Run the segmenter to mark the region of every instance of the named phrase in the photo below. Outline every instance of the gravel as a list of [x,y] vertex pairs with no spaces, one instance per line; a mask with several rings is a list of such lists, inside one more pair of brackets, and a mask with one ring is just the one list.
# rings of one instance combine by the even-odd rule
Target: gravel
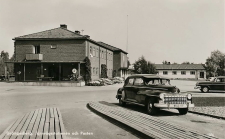
[[225,106],[221,107],[199,107],[189,108],[189,111],[194,112],[205,114],[211,116],[215,116],[219,118],[219,117],[224,118],[225,118]]
[[189,108],[190,113],[191,112],[195,112],[211,116],[215,116],[216,117],[225,119],[225,97],[193,97],[193,102],[195,105],[195,107],[193,108]]

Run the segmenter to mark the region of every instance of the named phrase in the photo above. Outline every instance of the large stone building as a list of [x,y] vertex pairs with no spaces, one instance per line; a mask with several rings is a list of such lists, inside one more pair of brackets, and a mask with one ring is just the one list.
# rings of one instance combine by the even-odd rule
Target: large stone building
[[161,75],[169,78],[176,79],[206,79],[206,71],[202,64],[155,64],[156,69],[159,75]]
[[56,28],[40,32],[22,36],[14,38],[15,60],[14,64],[16,81],[34,81],[40,79],[40,78],[58,81],[68,80],[68,78],[72,73],[73,69],[79,77],[79,75],[84,76],[85,74],[85,67],[84,58],[89,57],[91,64],[92,78],[93,80],[97,79],[101,77],[101,66],[102,64],[106,65],[108,70],[107,73],[108,77],[112,77],[113,73],[117,76],[123,77],[126,75],[127,63],[127,52],[120,49],[104,43],[95,41],[91,39],[89,35],[81,35],[79,31],[74,32],[67,29],[67,25],[61,24],[59,28]]

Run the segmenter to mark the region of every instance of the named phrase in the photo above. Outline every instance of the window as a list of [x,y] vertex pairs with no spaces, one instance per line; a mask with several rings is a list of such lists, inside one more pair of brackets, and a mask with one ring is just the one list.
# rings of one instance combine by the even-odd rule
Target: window
[[132,78],[131,77],[128,81],[127,85],[133,85],[133,83],[134,79]]
[[168,73],[168,71],[163,71],[163,75],[167,75]]
[[172,71],[173,76],[174,75],[177,75],[177,71]]
[[135,85],[144,85],[143,79],[141,78],[136,78],[134,84]]
[[154,79],[153,84],[157,85],[161,83],[160,82],[159,79]]
[[51,47],[51,49],[56,49],[57,47],[57,45],[56,44],[52,44]]
[[191,76],[192,75],[195,75],[195,71],[190,71]]
[[35,51],[35,54],[40,54],[40,45],[34,47]]
[[95,48],[93,48],[93,56],[95,56]]
[[186,75],[186,71],[181,71],[181,75]]
[[98,68],[96,68],[96,75],[98,75]]
[[93,76],[95,73],[95,68],[93,68]]
[[98,51],[98,47],[96,50],[96,56],[97,58],[99,54]]
[[92,47],[90,45],[90,54],[92,57]]

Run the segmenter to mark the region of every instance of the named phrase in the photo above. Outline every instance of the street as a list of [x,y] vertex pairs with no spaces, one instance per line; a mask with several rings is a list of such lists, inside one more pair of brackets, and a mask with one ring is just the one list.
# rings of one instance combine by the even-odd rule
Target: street
[[[117,138],[122,139],[128,138],[133,139],[139,138],[136,135],[125,128],[118,126],[99,116],[91,111],[87,107],[87,103],[91,101],[104,101],[118,105],[118,102],[115,97],[117,89],[123,85],[119,84],[109,86],[95,87],[90,86],[80,87],[67,87],[33,86],[21,86],[16,83],[8,83],[0,82],[0,118],[0,133],[2,133],[13,121],[32,110],[40,108],[51,107],[58,107],[62,114],[64,124],[67,132],[76,134],[70,136],[71,138],[98,139],[104,138],[113,139]],[[225,121],[205,116],[202,116],[190,113],[186,115],[179,115],[177,110],[162,110],[156,117],[166,121],[190,128],[204,134],[213,135],[220,138],[225,138]],[[194,90],[195,81],[180,81],[172,80],[171,83],[175,85],[181,89],[181,91],[188,91],[193,92],[193,96],[208,96],[207,94],[218,97],[225,97],[225,93],[211,93],[203,94],[198,90]],[[131,105],[127,105],[126,108],[144,113],[145,113],[145,108],[140,106]]]

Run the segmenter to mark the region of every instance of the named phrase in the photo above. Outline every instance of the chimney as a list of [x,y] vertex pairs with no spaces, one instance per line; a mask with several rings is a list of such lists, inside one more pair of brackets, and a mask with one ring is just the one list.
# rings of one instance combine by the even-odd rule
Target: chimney
[[63,28],[67,29],[67,25],[65,24],[60,24],[60,27]]
[[76,30],[75,33],[80,34],[80,31]]
[[90,39],[90,36],[88,35],[85,35],[83,36],[87,38]]

